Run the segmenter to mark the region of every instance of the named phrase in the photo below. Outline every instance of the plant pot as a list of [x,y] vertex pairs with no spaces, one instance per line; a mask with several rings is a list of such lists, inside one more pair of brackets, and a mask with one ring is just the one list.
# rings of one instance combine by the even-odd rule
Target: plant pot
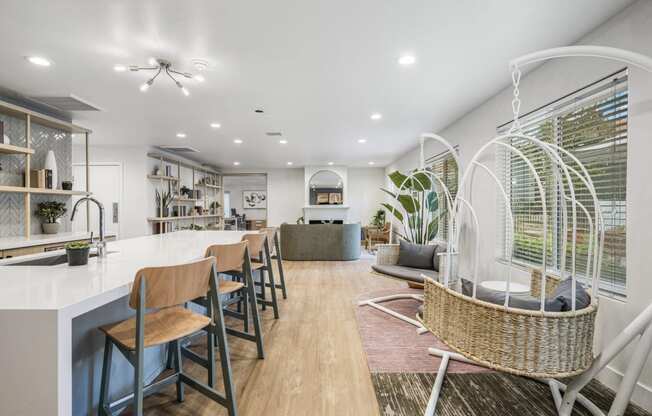
[[62,189],[65,190],[72,190],[73,188],[73,182],[71,181],[63,181],[62,184]]
[[58,223],[43,223],[42,225],[42,229],[44,234],[56,234],[59,232],[60,228],[60,224]]
[[90,247],[78,249],[66,249],[66,253],[68,258],[68,266],[75,266],[86,265],[88,262]]

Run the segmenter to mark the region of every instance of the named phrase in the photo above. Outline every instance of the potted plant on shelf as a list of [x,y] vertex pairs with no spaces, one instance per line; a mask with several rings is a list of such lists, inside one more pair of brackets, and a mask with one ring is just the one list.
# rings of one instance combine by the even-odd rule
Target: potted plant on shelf
[[60,227],[59,218],[63,217],[67,211],[66,204],[62,202],[52,201],[47,201],[45,202],[38,203],[35,213],[37,216],[43,219],[42,228],[44,234],[58,234]]
[[72,242],[65,245],[66,252],[68,260],[68,265],[73,266],[86,265],[88,261],[90,249],[90,244],[87,242]]
[[218,214],[218,211],[221,206],[221,204],[217,201],[212,201],[210,204],[209,209],[210,207],[211,214],[215,215]]
[[161,215],[161,217],[169,217],[169,207],[173,199],[170,191],[164,192],[162,193],[157,190],[155,195],[156,203],[157,215]]
[[371,221],[371,225],[374,227],[378,228],[382,228],[384,227],[386,218],[385,211],[381,209],[379,209],[372,218]]

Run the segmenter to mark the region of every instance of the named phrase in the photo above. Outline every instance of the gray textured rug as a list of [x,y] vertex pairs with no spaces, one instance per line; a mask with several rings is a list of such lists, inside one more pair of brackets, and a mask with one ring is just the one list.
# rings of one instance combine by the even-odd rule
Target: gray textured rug
[[[447,374],[436,412],[437,416],[557,416],[548,386],[529,379],[493,372],[486,373]],[[416,416],[424,413],[436,375],[432,373],[372,373],[372,379],[382,416]],[[615,394],[598,382],[594,380],[581,392],[588,398],[605,411],[609,408]],[[625,416],[651,416],[636,406],[630,405]],[[582,416],[591,415],[577,403],[573,415]]]

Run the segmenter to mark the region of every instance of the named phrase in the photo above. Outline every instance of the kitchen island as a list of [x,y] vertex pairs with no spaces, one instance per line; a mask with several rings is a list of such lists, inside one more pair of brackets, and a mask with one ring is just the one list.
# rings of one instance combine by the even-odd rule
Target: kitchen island
[[[90,258],[88,265],[72,267],[64,264],[49,266],[23,266],[15,264],[25,261],[60,255],[62,251],[45,253],[0,261],[0,331],[2,338],[0,345],[0,369],[6,382],[0,392],[0,414],[25,416],[40,415],[73,415],[73,372],[75,366],[83,366],[74,374],[89,373],[84,380],[75,379],[74,392],[88,390],[93,397],[94,381],[101,370],[96,361],[102,349],[102,343],[90,339],[99,335],[94,328],[133,315],[126,302],[136,272],[143,267],[172,265],[189,261],[201,257],[209,245],[239,242],[244,232],[233,231],[180,231],[112,242],[108,243],[108,254],[104,259]],[[84,415],[93,413],[92,404],[83,404]],[[91,358],[79,359],[80,355]],[[82,326],[84,330],[74,329]],[[82,381],[89,384],[81,386]]]

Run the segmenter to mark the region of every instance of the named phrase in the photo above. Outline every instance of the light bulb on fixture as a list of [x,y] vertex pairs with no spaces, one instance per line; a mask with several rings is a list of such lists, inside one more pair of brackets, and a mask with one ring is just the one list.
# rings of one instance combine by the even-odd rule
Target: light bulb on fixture
[[114,70],[117,72],[123,72],[127,70],[127,67],[124,65],[119,64],[114,66]]
[[146,92],[152,84],[153,83],[153,79],[150,79],[145,83],[140,86],[140,91],[142,92]]
[[38,56],[29,56],[25,58],[31,63],[38,66],[48,67],[51,66],[51,61],[46,58]]
[[204,82],[205,80],[204,76],[200,74],[197,74],[192,77],[193,79],[199,82]]

